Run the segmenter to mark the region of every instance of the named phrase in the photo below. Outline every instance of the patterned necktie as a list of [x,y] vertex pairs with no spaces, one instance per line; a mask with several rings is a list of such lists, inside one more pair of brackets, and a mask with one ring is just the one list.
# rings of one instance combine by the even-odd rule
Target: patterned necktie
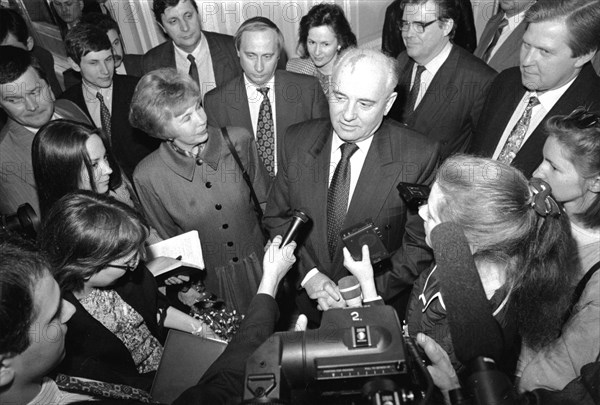
[[263,95],[263,99],[261,103],[258,116],[257,131],[257,145],[258,153],[270,176],[275,176],[274,149],[273,119],[270,101],[268,97],[269,87],[264,87],[257,90]]
[[503,30],[508,24],[508,20],[505,18],[503,18],[498,26],[498,27],[490,43],[487,48],[482,57],[482,60],[487,63],[489,60],[491,56],[491,54],[499,39],[501,35]]
[[410,91],[406,106],[405,113],[410,114],[415,110],[420,89],[421,83],[421,77],[422,73],[427,69],[422,65],[417,65],[417,68],[413,85]]
[[134,400],[145,403],[154,403],[151,397],[146,391],[127,385],[92,380],[66,375],[59,373],[54,379],[57,385],[60,390],[69,392],[104,398],[126,400]]
[[531,119],[532,112],[532,108],[540,104],[538,97],[532,96],[529,101],[522,115],[512,130],[501,152],[498,157],[498,161],[508,164],[511,163],[520,149]]
[[104,99],[100,92],[97,92],[96,96],[100,103],[100,113],[102,128],[106,134],[107,138],[111,141],[111,115],[105,103],[104,104]]
[[188,54],[187,58],[190,62],[189,74],[190,76],[198,85],[200,87],[199,75],[197,66],[195,60],[194,56],[190,54]]
[[341,159],[337,165],[330,184],[327,197],[327,236],[329,253],[331,258],[334,256],[339,238],[339,234],[347,212],[350,187],[351,172],[350,157],[358,150],[358,146],[353,143],[345,143],[340,146],[341,152]]

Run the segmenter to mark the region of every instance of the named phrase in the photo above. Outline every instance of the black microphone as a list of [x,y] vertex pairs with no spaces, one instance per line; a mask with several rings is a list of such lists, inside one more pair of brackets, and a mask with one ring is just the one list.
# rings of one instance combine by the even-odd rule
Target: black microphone
[[299,210],[294,210],[293,214],[292,221],[287,231],[283,237],[280,246],[283,247],[289,243],[294,240],[298,232],[301,227],[301,225],[309,221],[309,217],[303,212]]

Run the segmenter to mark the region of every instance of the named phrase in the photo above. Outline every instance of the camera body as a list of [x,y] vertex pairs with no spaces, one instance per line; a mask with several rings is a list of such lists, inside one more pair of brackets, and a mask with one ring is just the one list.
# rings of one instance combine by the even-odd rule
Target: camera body
[[411,403],[416,396],[410,388],[411,384],[410,369],[400,323],[394,309],[388,306],[367,306],[355,308],[332,309],[324,313],[320,328],[301,332],[277,332],[260,346],[247,361],[244,383],[244,403],[347,403],[352,398],[365,402],[383,398],[391,404]]

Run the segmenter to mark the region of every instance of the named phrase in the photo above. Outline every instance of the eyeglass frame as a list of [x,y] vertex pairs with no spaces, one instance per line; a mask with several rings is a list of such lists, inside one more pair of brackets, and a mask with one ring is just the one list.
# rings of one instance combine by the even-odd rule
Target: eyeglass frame
[[[425,32],[425,29],[431,25],[436,22],[441,21],[440,17],[435,19],[429,22],[416,21],[410,22],[405,20],[401,20],[398,25],[399,25],[401,31],[407,32],[410,28],[410,26],[412,26],[414,31],[418,34],[421,34]],[[416,27],[420,27],[421,28],[416,28]]]
[[143,259],[144,255],[140,249],[136,253],[129,262],[130,262],[135,259],[135,265],[129,264],[116,264],[108,263],[105,267],[109,267],[125,270],[129,272],[132,272],[136,270],[140,263]]

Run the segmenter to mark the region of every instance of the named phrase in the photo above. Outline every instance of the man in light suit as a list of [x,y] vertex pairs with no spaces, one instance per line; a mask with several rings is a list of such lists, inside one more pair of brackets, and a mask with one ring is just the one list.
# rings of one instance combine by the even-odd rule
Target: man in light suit
[[[137,164],[145,157],[157,148],[160,141],[131,126],[129,122],[129,106],[139,78],[122,75],[114,75],[114,59],[111,45],[106,34],[100,28],[81,22],[69,31],[66,38],[66,47],[69,60],[73,69],[81,74],[83,80],[81,84],[77,84],[66,90],[61,97],[75,103],[86,113],[97,128],[103,128],[110,140],[116,160],[130,179]],[[103,115],[108,122],[103,122]],[[106,109],[103,114],[103,104]]]
[[40,127],[53,119],[62,118],[75,120],[86,124],[90,123],[83,111],[74,104],[66,100],[60,100],[55,103],[53,94],[46,79],[45,72],[35,58],[26,50],[10,46],[0,46],[0,83],[0,107],[8,115],[8,121],[0,133],[0,213],[10,214],[15,212],[20,205],[28,202],[39,213],[39,204],[31,160],[31,148],[34,137]]
[[188,54],[192,56],[199,76],[199,85],[203,96],[210,90],[223,84],[242,73],[240,65],[231,36],[201,30],[201,19],[195,0],[153,0],[153,11],[157,22],[169,38],[166,42],[148,51],[143,58],[143,73],[164,67],[172,67],[181,72],[191,73],[192,63],[188,58]]
[[452,42],[459,12],[455,1],[450,0],[404,0],[401,27],[403,41],[407,49],[399,55],[398,59],[401,70],[399,83],[397,87],[398,97],[388,116],[406,124],[431,139],[440,143],[442,160],[454,153],[463,152],[467,149],[473,129],[477,123],[484,101],[496,72],[480,60]]
[[480,39],[477,47],[474,52],[474,55],[480,58],[498,72],[519,65],[519,57],[522,40],[527,25],[524,20],[525,12],[534,4],[536,0],[500,0],[500,11],[488,20]]
[[338,231],[370,218],[381,231],[382,241],[394,256],[384,269],[393,273],[389,280],[389,291],[379,291],[388,300],[408,290],[419,273],[430,264],[431,254],[425,243],[423,223],[415,210],[409,210],[396,188],[400,182],[428,184],[432,181],[439,155],[438,145],[393,120],[383,120],[396,98],[394,90],[398,77],[395,60],[375,50],[353,49],[346,51],[335,66],[332,78],[334,92],[329,100],[330,118],[307,121],[291,126],[286,134],[278,173],[267,203],[264,222],[272,236],[286,231],[294,209],[302,210],[313,220],[299,240],[298,290],[297,303],[301,312],[307,315],[313,326],[319,322],[320,317],[312,298],[317,300],[322,310],[342,303],[334,284],[350,273],[343,267],[342,242]]
[[[326,117],[328,113],[327,102],[317,78],[276,69],[280,55],[284,45],[282,33],[274,23],[264,17],[255,17],[244,22],[235,34],[234,41],[244,73],[210,92],[206,95],[204,105],[209,125],[217,127],[232,126],[244,127],[257,137],[261,103],[268,101],[273,115],[272,119],[274,144],[272,151],[274,164],[272,170],[266,165],[273,177],[277,170],[277,163],[283,147],[284,134],[290,125],[314,118]],[[267,88],[267,99],[258,91],[262,88]],[[261,143],[257,138],[259,148]]]
[[493,82],[479,121],[474,133],[470,152],[511,163],[529,177],[542,161],[542,151],[547,135],[545,124],[549,116],[570,114],[576,107],[585,106],[596,112],[600,111],[600,80],[590,62],[597,50],[600,30],[600,3],[596,0],[540,0],[527,11],[525,20],[528,25],[524,35],[520,56],[520,66],[503,71]]

